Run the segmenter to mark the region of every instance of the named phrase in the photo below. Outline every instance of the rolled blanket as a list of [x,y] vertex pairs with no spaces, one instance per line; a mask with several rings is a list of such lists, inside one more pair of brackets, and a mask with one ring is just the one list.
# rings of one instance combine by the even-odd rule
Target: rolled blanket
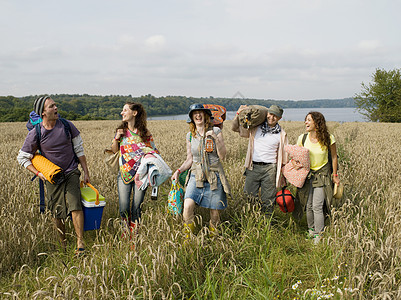
[[64,179],[64,173],[62,169],[43,156],[38,154],[35,154],[31,161],[33,165],[39,172],[43,174],[48,181],[53,184],[60,184]]
[[169,167],[161,157],[160,155],[155,153],[151,154],[147,154],[141,158],[140,165],[135,176],[135,183],[139,190],[144,190],[148,185],[153,186],[159,186],[172,175],[172,171]]

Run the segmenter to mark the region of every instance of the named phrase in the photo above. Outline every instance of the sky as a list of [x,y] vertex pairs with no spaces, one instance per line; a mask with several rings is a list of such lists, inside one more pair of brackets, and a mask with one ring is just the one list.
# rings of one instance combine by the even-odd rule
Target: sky
[[351,97],[360,92],[362,82],[369,83],[376,69],[392,70],[401,67],[401,0],[150,0],[146,1],[128,0],[0,0],[0,96],[22,96],[50,94],[131,95],[135,97],[150,94],[155,96],[220,97],[240,97],[261,99],[294,100],[335,99]]

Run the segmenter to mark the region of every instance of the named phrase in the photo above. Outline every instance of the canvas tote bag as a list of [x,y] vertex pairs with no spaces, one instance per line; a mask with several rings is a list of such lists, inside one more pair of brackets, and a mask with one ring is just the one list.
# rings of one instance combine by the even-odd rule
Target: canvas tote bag
[[107,149],[104,151],[105,155],[104,161],[113,173],[118,173],[119,169],[119,163],[120,151],[118,151],[115,153],[113,153],[113,151]]

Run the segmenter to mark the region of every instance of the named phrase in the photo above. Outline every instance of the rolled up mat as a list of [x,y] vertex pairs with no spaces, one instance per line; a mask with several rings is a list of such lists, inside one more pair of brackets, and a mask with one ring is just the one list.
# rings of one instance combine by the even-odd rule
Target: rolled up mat
[[33,165],[38,171],[42,173],[49,182],[53,184],[60,184],[64,179],[64,173],[62,169],[43,156],[38,154],[35,154],[31,161]]

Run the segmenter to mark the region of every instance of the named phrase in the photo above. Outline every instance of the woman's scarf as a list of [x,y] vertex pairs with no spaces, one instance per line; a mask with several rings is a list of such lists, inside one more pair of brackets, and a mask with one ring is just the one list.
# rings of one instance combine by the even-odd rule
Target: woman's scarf
[[266,133],[277,134],[281,132],[281,128],[279,124],[277,122],[276,125],[273,127],[269,127],[267,121],[265,120],[261,125],[262,136],[264,136]]
[[119,162],[120,168],[120,172],[122,180],[126,184],[130,183],[134,181],[134,177],[139,167],[142,156],[149,153],[157,153],[152,136],[149,136],[147,140],[144,143],[139,135],[127,129],[124,136],[120,142],[120,150],[121,154]]

